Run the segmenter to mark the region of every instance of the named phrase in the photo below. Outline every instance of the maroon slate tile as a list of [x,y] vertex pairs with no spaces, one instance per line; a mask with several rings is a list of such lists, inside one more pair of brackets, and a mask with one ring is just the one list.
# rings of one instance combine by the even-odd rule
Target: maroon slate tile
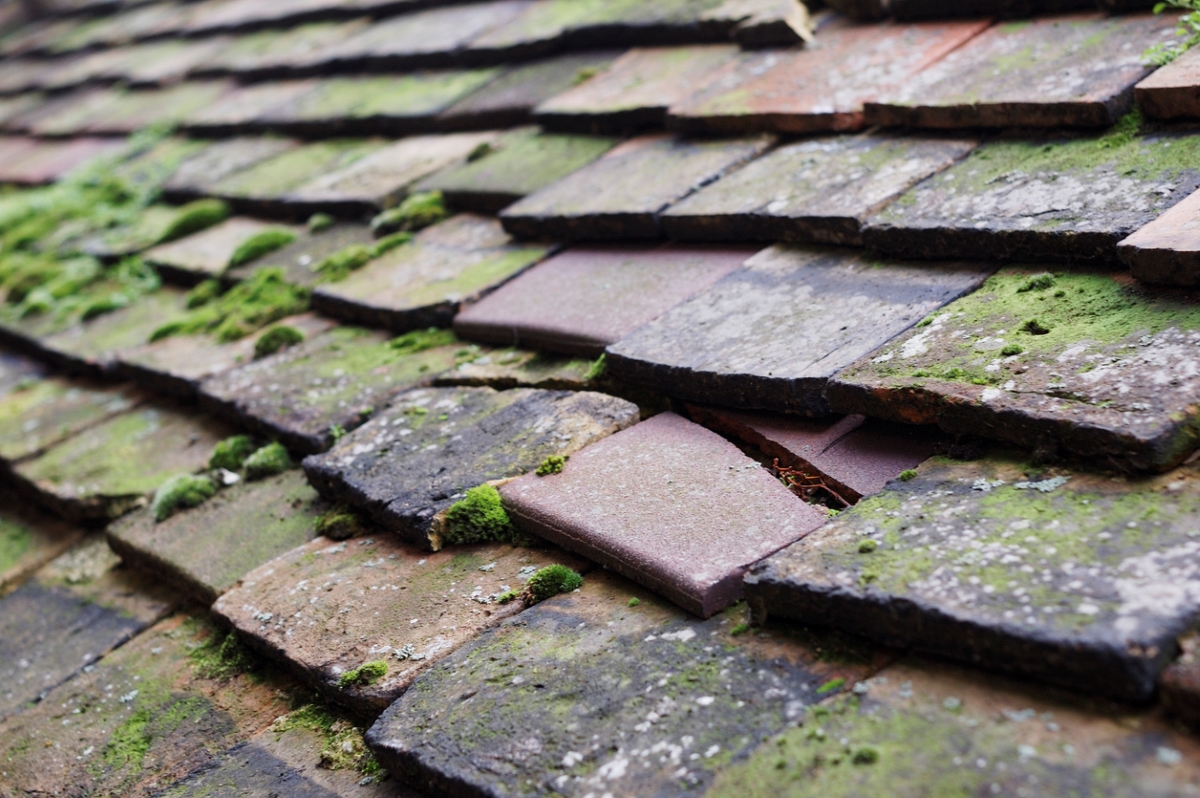
[[711,73],[737,56],[738,48],[728,45],[705,45],[687,47],[639,48],[628,51],[596,76],[542,103],[534,111],[535,120],[548,129],[598,134],[664,127],[668,107],[688,100],[696,91],[706,87]]
[[667,207],[764,152],[773,141],[768,137],[702,141],[683,141],[667,136],[646,136],[623,143],[598,160],[509,207],[500,215],[505,228],[517,238],[540,238],[558,241],[652,239],[661,238],[659,216]]
[[736,270],[753,254],[753,250],[733,248],[695,248],[669,246],[651,249],[623,248],[573,248],[529,270],[456,316],[454,330],[464,338],[502,345],[519,346],[595,357],[607,346]]
[[1136,85],[1134,91],[1137,106],[1145,116],[1157,119],[1200,118],[1200,50],[1190,49],[1165,66],[1155,71]]
[[735,408],[811,414],[828,412],[824,391],[832,375],[912,326],[934,310],[981,285],[992,269],[980,263],[935,264],[879,261],[856,251],[776,246],[759,253],[738,270],[610,346],[606,352],[609,374],[667,396]]
[[122,65],[120,77],[133,86],[156,86],[179,82],[199,66],[206,63],[228,46],[231,41],[228,37],[213,37],[208,39],[192,40],[172,39],[147,43],[126,49],[126,63]]
[[528,475],[500,487],[506,509],[521,528],[594,560],[663,595],[696,615],[707,618],[742,597],[742,574],[748,566],[805,536],[825,522],[826,512],[796,497],[764,468],[722,437],[672,413],[663,413],[572,455],[561,473],[547,476]]
[[1200,190],[1176,204],[1123,240],[1117,246],[1118,256],[1129,268],[1134,277],[1147,283],[1193,287],[1200,286],[1200,226],[1196,217],[1200,209]]
[[669,239],[682,240],[745,241],[805,241],[836,244],[862,245],[861,226],[869,217],[912,186],[963,158],[979,143],[971,139],[863,136],[812,139],[781,147],[669,208],[662,216],[663,229]]
[[241,170],[248,168],[299,146],[299,141],[270,137],[244,137],[212,142],[183,162],[166,182],[163,189],[165,196],[170,199],[184,201],[210,194],[220,181]]
[[856,415],[819,419],[803,419],[784,415],[735,411],[707,406],[688,405],[688,413],[694,421],[756,447],[768,457],[778,459],[781,465],[800,469],[808,474],[818,476],[846,502],[851,503],[881,490],[885,483],[934,455],[944,443],[944,437],[934,428],[881,422]]
[[1170,39],[1177,24],[1171,15],[1136,15],[1106,18],[1095,13],[1041,18],[1031,22],[995,25],[902,85],[892,87],[864,106],[867,124],[939,128],[1109,126],[1132,107],[1134,85],[1152,70],[1142,55],[1150,46]]
[[145,260],[155,266],[170,279],[184,285],[195,284],[212,277],[221,277],[229,266],[231,257],[243,243],[259,233],[274,229],[288,229],[279,225],[248,217],[234,216],[214,226],[177,240],[155,246],[144,253]]

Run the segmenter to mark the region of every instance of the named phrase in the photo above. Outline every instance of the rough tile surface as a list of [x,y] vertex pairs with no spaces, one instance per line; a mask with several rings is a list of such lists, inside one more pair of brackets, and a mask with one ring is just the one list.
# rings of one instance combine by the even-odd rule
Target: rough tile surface
[[[242,585],[218,599],[213,610],[238,630],[251,645],[292,669],[307,683],[357,714],[373,718],[410,687],[420,674],[483,631],[524,608],[519,598],[500,605],[494,597],[521,586],[536,569],[558,562],[579,570],[583,561],[552,548],[517,548],[503,543],[450,548],[436,553],[424,552],[385,534],[336,543],[321,537],[248,573]],[[388,673],[370,685],[338,686],[343,674],[373,660],[386,663]]]
[[1155,71],[1136,85],[1134,91],[1137,106],[1146,116],[1157,119],[1200,118],[1200,50],[1189,50],[1164,67]]
[[569,354],[595,357],[611,344],[736,270],[752,255],[752,250],[732,248],[705,249],[671,246],[652,249],[618,248],[579,248],[566,251],[537,266],[456,316],[454,328],[462,337],[499,345],[522,346]]
[[315,80],[286,80],[240,86],[229,91],[213,102],[195,109],[182,120],[182,127],[199,134],[221,134],[233,132],[245,132],[261,127],[259,122],[273,110],[309,94],[318,86]]
[[181,164],[164,185],[164,193],[170,198],[189,199],[211,193],[219,181],[241,170],[277,156],[298,146],[297,142],[282,138],[262,137],[242,137],[213,142]]
[[1200,286],[1200,228],[1197,224],[1197,214],[1200,209],[1200,191],[1190,195],[1117,244],[1117,252],[1122,262],[1126,264],[1135,278],[1150,284],[1192,287]]
[[297,229],[297,239],[290,244],[241,266],[231,268],[224,276],[227,280],[244,280],[265,269],[282,269],[285,281],[292,284],[312,287],[325,280],[325,276],[315,268],[327,257],[347,247],[358,245],[369,247],[374,245],[375,239],[368,225],[360,223],[336,223],[330,227],[319,231]]
[[0,528],[0,596],[5,595],[22,584],[31,574],[81,541],[84,532],[24,503],[9,487],[0,488]]
[[744,568],[801,538],[825,522],[826,511],[803,502],[760,465],[717,434],[672,413],[663,413],[574,454],[559,475],[528,475],[500,487],[506,510],[521,528],[588,557],[656,591],[698,616],[709,617],[741,598]]
[[208,278],[221,276],[229,266],[231,257],[243,243],[258,233],[279,227],[279,225],[253,218],[240,216],[230,218],[210,228],[175,241],[159,245],[147,251],[144,255],[145,259],[178,281],[186,283],[195,283]]
[[466,387],[419,389],[400,394],[390,407],[359,429],[341,439],[327,454],[305,458],[304,467],[311,483],[327,498],[348,504],[373,518],[379,525],[418,546],[441,549],[442,514],[470,489],[492,480],[504,479],[535,470],[549,454],[569,455],[638,421],[638,410],[632,403],[602,394],[517,389],[508,391]]
[[967,139],[892,138],[879,136],[844,137],[809,140],[779,148],[666,210],[661,223],[668,238],[687,240],[739,241],[745,240],[774,241],[783,240],[862,245],[861,224],[901,193],[966,156],[979,142]]
[[323,177],[351,165],[385,146],[383,142],[376,140],[337,139],[310,143],[259,162],[238,171],[216,182],[212,189],[212,193],[247,207],[273,207],[286,195]]
[[992,277],[979,291],[933,313],[921,325],[844,370],[829,387],[828,396],[832,409],[915,423],[937,423],[948,431],[993,438],[1038,450],[1044,456],[1073,455],[1105,468],[1163,471],[1182,460],[1197,444],[1197,411],[1193,399],[1195,342],[1200,334],[1195,302],[1189,295],[1140,287],[1122,275],[1063,271],[1051,274],[1027,267],[1011,267]]
[[950,301],[980,285],[991,269],[981,264],[937,265],[874,261],[852,251],[786,247],[768,248],[715,284],[607,348],[608,366],[614,376],[681,399],[747,409],[767,409],[806,414],[827,412],[824,390],[830,377]]
[[507,230],[517,237],[568,240],[657,239],[661,236],[658,214],[698,188],[762,153],[772,142],[767,138],[688,142],[664,136],[648,136],[625,142],[602,158],[507,208],[500,216]]

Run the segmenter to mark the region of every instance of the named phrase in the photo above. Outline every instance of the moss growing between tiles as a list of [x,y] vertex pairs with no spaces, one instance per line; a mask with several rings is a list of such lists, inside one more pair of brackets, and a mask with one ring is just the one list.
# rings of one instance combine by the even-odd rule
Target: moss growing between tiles
[[304,334],[295,328],[287,325],[277,325],[267,330],[255,343],[254,355],[257,360],[269,356],[289,347],[294,346],[304,341]]
[[415,232],[444,220],[449,214],[441,191],[431,191],[414,194],[406,198],[399,206],[384,211],[373,218],[371,224],[372,232],[378,237],[398,232]]
[[202,643],[192,648],[188,655],[190,661],[197,675],[205,679],[224,681],[258,668],[257,661],[247,648],[242,644],[234,631],[230,631],[225,635],[210,634]]
[[344,672],[338,679],[338,687],[343,690],[358,686],[369,686],[376,683],[387,674],[388,666],[384,660],[376,660],[367,662],[353,669]]
[[302,729],[318,735],[321,739],[319,758],[320,767],[330,770],[346,770],[359,772],[366,779],[381,782],[388,776],[365,744],[362,729],[354,725],[324,706],[313,704],[306,704],[276,720],[268,730],[278,738],[295,729]]
[[209,467],[213,469],[225,469],[232,472],[240,471],[247,458],[258,448],[253,439],[246,435],[236,435],[219,442],[215,447],[209,461]]
[[235,341],[279,319],[308,310],[310,293],[307,289],[286,283],[282,269],[268,268],[261,270],[221,295],[204,302],[180,319],[156,329],[149,340],[156,341],[175,335],[210,333],[221,343]]
[[560,455],[550,455],[539,466],[536,471],[537,476],[545,476],[562,473],[562,472],[568,457]]
[[20,559],[29,549],[32,544],[33,537],[30,531],[20,524],[0,518],[0,576],[17,564]]
[[344,505],[338,505],[321,516],[316,523],[316,534],[335,540],[345,540],[362,534],[365,530],[357,514]]
[[334,226],[336,221],[331,215],[324,213],[313,213],[306,222],[306,227],[310,233],[319,233]]
[[216,493],[216,487],[209,477],[189,475],[178,475],[170,478],[161,485],[156,492],[151,506],[156,521],[161,522],[181,510],[198,506]]
[[429,328],[425,330],[412,331],[392,339],[389,343],[390,348],[399,353],[408,355],[418,353],[439,347],[457,344],[459,340],[452,330],[435,328]]
[[405,232],[400,232],[387,235],[377,240],[370,250],[371,258],[377,258],[398,247],[411,242],[413,237],[411,233]]
[[443,539],[446,544],[455,545],[513,540],[519,536],[503,506],[498,490],[492,485],[485,484],[468,490],[463,498],[446,511]]
[[223,221],[229,216],[230,210],[227,204],[218,199],[201,199],[186,205],[179,209],[176,216],[167,227],[159,239],[159,243],[168,242],[202,231]]
[[295,241],[296,235],[293,231],[283,228],[269,228],[251,236],[239,245],[230,257],[229,267],[234,268],[253,261],[265,255],[275,251]]
[[321,282],[339,282],[345,279],[354,271],[366,265],[372,258],[371,249],[363,245],[352,244],[325,257],[312,268],[319,274]]
[[290,457],[285,447],[277,442],[273,442],[257,450],[246,459],[244,463],[246,478],[251,481],[262,479],[282,473],[290,468],[292,464]]
[[560,564],[556,564],[537,570],[526,584],[524,595],[529,603],[538,603],[559,594],[573,591],[582,587],[584,581],[582,576],[569,568]]

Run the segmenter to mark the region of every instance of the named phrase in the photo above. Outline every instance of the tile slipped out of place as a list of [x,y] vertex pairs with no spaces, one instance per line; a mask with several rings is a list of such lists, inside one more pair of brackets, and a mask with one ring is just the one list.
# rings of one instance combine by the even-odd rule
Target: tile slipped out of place
[[494,219],[470,214],[460,214],[416,234],[414,239],[372,260],[340,281],[320,284],[313,293],[313,309],[339,319],[400,332],[424,328],[449,326],[461,309],[479,300],[545,256],[552,247],[540,244],[521,245],[514,242]]
[[1194,288],[1200,285],[1200,232],[1197,228],[1196,215],[1200,205],[1200,191],[1196,191],[1118,243],[1117,254],[1136,279],[1152,284]]
[[331,173],[336,173],[386,146],[382,140],[336,139],[305,144],[239,170],[215,182],[210,189],[211,194],[227,200],[240,208],[281,212],[280,201],[284,196]]
[[439,114],[438,123],[448,129],[486,128],[500,129],[528,123],[534,107],[605,69],[620,54],[615,51],[585,51],[565,54],[524,64],[515,65],[482,87],[461,99]]
[[1015,453],[961,463],[939,457],[920,466],[914,479],[893,481],[881,492],[844,512],[798,546],[790,547],[753,568],[745,583],[748,599],[760,616],[797,618],[859,634],[895,647],[924,651],[1083,692],[1129,701],[1144,701],[1152,695],[1159,674],[1176,655],[1176,637],[1193,626],[1200,610],[1192,519],[1197,507],[1196,475],[1188,467],[1160,477],[1131,480],[1063,471],[1038,471],[1020,463]]
[[274,109],[294,101],[312,92],[317,87],[317,81],[309,79],[293,79],[237,86],[211,103],[195,109],[181,120],[180,126],[194,135],[223,135],[258,132],[265,127],[258,121]]
[[8,463],[34,456],[86,428],[107,418],[125,411],[144,401],[146,397],[128,385],[112,386],[86,380],[71,380],[52,376],[44,379],[34,379],[0,398],[0,463]]
[[763,153],[773,143],[769,137],[716,140],[684,141],[667,136],[654,135],[632,139],[609,151],[604,157],[523,199],[500,213],[505,228],[516,237],[564,241],[599,240],[657,239],[662,237],[659,215],[671,205],[693,192],[697,187],[717,179]]
[[613,148],[617,141],[607,137],[540,133],[536,128],[521,128],[490,142],[490,152],[433,174],[418,184],[415,190],[438,190],[443,192],[447,204],[458,210],[492,214],[588,165]]
[[831,383],[826,394],[833,409],[912,423],[936,423],[949,432],[992,438],[1039,451],[1041,457],[1073,456],[1099,467],[1127,470],[1164,470],[1183,460],[1200,441],[1198,411],[1192,398],[1195,387],[1196,341],[1200,339],[1200,321],[1192,294],[1139,286],[1123,274],[1062,270],[1052,273],[1033,267],[1008,267],[989,279],[978,291],[929,314],[922,324],[848,366]]
[[799,798],[836,794],[867,795],[881,793],[903,798],[916,798],[941,792],[984,795],[1071,794],[1133,797],[1159,791],[1187,794],[1197,778],[1195,739],[1170,726],[1156,713],[1138,713],[1107,701],[1082,699],[985,674],[912,658],[855,685],[854,693],[841,693],[808,712],[802,723],[762,741],[749,756],[724,768],[706,795],[718,798],[785,794]]
[[449,336],[431,335],[433,347],[411,351],[393,345],[391,334],[354,327],[337,327],[266,358],[249,362],[206,379],[200,386],[200,404],[261,435],[277,439],[294,452],[309,454],[324,451],[342,434],[352,430],[387,406],[396,393],[423,383],[456,364],[456,353],[463,348]]
[[301,471],[294,469],[263,480],[239,483],[224,489],[195,508],[180,511],[158,523],[151,509],[145,507],[109,525],[106,534],[109,545],[125,563],[145,572],[207,607],[254,569],[316,537],[317,521],[329,508],[307,484]]
[[879,261],[852,250],[776,246],[759,253],[739,269],[607,347],[607,366],[613,377],[676,398],[734,408],[821,415],[829,410],[824,395],[829,378],[952,300],[978,287],[993,269],[980,263],[935,264]]
[[0,531],[0,598],[24,583],[36,571],[82,541],[85,534],[84,530],[54,517],[25,502],[8,487],[0,488]]
[[625,53],[597,75],[544,102],[534,109],[534,119],[547,129],[592,134],[616,134],[648,128],[663,128],[668,107],[685,101],[707,84],[710,73],[738,56],[738,47],[729,45],[694,45],[687,47],[636,48]]
[[737,241],[802,241],[837,244],[862,245],[861,227],[866,220],[906,190],[966,156],[978,143],[975,139],[895,138],[874,135],[815,139],[781,147],[669,208],[662,216],[662,225],[667,238],[682,240]]
[[485,132],[408,137],[382,147],[345,166],[323,173],[283,194],[279,199],[301,214],[320,211],[331,211],[343,215],[372,213],[398,204],[416,182],[440,169],[463,162],[477,148],[495,138],[496,133]]
[[611,247],[584,247],[569,249],[536,266],[463,311],[454,320],[454,330],[464,338],[501,346],[517,346],[586,357],[597,357],[603,349],[739,268],[754,252],[747,248],[694,248],[670,245],[656,248]]
[[[521,591],[532,572],[557,562],[575,570],[586,570],[586,561],[551,547],[519,547],[497,543],[455,547],[431,554],[385,533],[338,542],[320,537],[247,573],[242,584],[217,600],[212,610],[233,627],[248,644],[280,663],[330,700],[363,717],[374,718],[412,685],[415,680],[459,647],[524,607],[520,598],[501,604],[495,599],[509,590]],[[343,683],[345,675],[369,662],[383,662],[386,672],[370,684]]]
[[232,429],[205,416],[172,407],[143,405],[94,425],[50,448],[40,456],[12,465],[11,470],[21,491],[63,517],[80,522],[106,522],[146,502],[149,496],[168,478],[177,474],[198,472],[206,467],[210,453],[217,442],[232,434]]
[[742,576],[748,566],[809,534],[827,520],[826,508],[809,504],[795,495],[765,468],[722,437],[673,413],[662,413],[599,442],[572,456],[560,474],[541,476],[534,473],[500,486],[505,508],[518,527],[597,562],[659,593],[697,616],[709,617],[742,598]]
[[1139,82],[1133,90],[1137,107],[1145,116],[1155,119],[1167,120],[1200,118],[1200,63],[1200,50],[1188,50],[1166,65],[1158,69]]
[[1135,135],[1133,117],[1127,117],[1120,125],[1100,136],[1030,140],[996,140],[983,145],[962,161],[913,188],[868,221],[862,233],[866,247],[902,257],[937,258],[981,258],[1041,262],[1115,261],[1118,242],[1200,187],[1200,171],[1195,166],[1200,137],[1181,131]]
[[150,390],[180,399],[194,399],[198,394],[200,384],[205,380],[256,359],[256,346],[259,339],[275,327],[286,326],[299,333],[306,339],[320,335],[335,326],[334,321],[312,314],[285,318],[237,341],[222,343],[209,334],[176,335],[127,349],[119,353],[114,371]]
[[[393,776],[434,795],[454,788],[471,795],[515,794],[531,786],[565,795],[661,795],[687,791],[702,795],[722,771],[769,736],[806,717],[807,708],[862,680],[886,660],[854,647],[837,663],[819,653],[826,639],[773,629],[768,635],[744,634],[744,609],[735,609],[701,622],[638,586],[604,570],[588,574],[580,591],[548,600],[460,648],[385,711],[366,736],[369,745]],[[545,710],[555,705],[571,708],[563,713]]]
[[[209,228],[174,241],[153,247],[144,253],[144,259],[155,266],[168,280],[185,285],[193,285],[207,279],[221,277],[229,267],[231,258],[242,244],[256,235],[271,229],[286,229],[276,223],[244,216],[235,216]],[[292,234],[298,234],[299,230],[292,230]]]
[[1164,43],[1173,36],[1177,22],[1168,16],[1133,15],[1120,17],[1104,17],[1094,14],[1041,17],[1027,24],[999,24],[992,27],[903,84],[880,92],[865,104],[865,121],[871,125],[935,128],[1053,128],[1062,126],[1107,127],[1132,108],[1132,87],[1153,70],[1142,54],[1155,44]]
[[[805,474],[819,479],[821,487],[811,491],[812,497],[842,507],[881,490],[887,482],[914,468],[923,461],[946,448],[946,440],[935,428],[881,422],[855,415],[816,419],[804,419],[777,414],[744,412],[690,404],[687,411],[694,421],[752,446],[785,466],[799,469]],[[836,493],[831,503],[829,492]]]
[[470,489],[489,481],[503,479],[534,471],[549,455],[569,455],[638,421],[639,412],[631,402],[598,393],[517,389],[499,392],[489,388],[421,388],[398,395],[391,405],[355,431],[340,439],[328,453],[305,458],[303,465],[311,483],[325,498],[348,505],[368,516],[384,530],[425,549],[439,550],[443,545],[444,513]]
[[986,28],[989,20],[953,21],[913,24],[852,25],[842,19],[822,25],[816,39],[801,49],[747,54],[712,75],[709,87],[669,110],[667,126],[688,133],[733,135],[768,131],[794,134],[858,130],[864,126],[863,104],[893,86],[902,85],[917,73],[963,45]]
[[0,674],[4,685],[0,690],[0,718],[16,715],[63,683],[78,676],[86,668],[166,615],[175,603],[169,591],[125,569],[99,536],[92,536],[51,560],[20,586],[0,600],[0,630],[4,641],[0,648]]
[[235,137],[229,139],[209,142],[198,152],[183,161],[165,183],[163,189],[164,196],[173,201],[185,201],[209,195],[218,182],[235,173],[300,146],[299,142],[283,138],[269,137]]

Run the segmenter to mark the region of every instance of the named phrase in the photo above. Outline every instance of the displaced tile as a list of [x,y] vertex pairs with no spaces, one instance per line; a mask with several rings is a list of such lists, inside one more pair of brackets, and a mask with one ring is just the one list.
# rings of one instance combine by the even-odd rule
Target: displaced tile
[[12,466],[12,471],[23,489],[52,510],[69,519],[81,521],[108,521],[139,505],[170,476],[182,473],[194,473],[206,467],[209,455],[216,443],[232,434],[229,427],[194,413],[187,414],[168,406],[135,409],[92,426],[35,458]]
[[242,137],[209,143],[201,150],[183,162],[165,183],[163,191],[167,198],[185,201],[210,194],[220,181],[242,170],[285,153],[299,146],[298,142],[286,139],[269,137]]
[[753,254],[752,250],[736,248],[690,248],[675,245],[650,249],[615,247],[570,249],[536,266],[456,316],[453,328],[464,338],[504,346],[521,346],[567,354],[596,357],[608,346],[736,270]]
[[1200,118],[1200,50],[1189,49],[1165,66],[1156,70],[1136,85],[1134,91],[1137,106],[1145,116],[1156,119]]
[[0,598],[22,584],[34,572],[82,541],[83,531],[34,508],[7,487],[0,487]]
[[386,406],[394,394],[419,384],[455,364],[455,352],[462,347],[453,343],[413,352],[392,345],[389,334],[352,327],[339,327],[264,359],[251,362],[205,380],[201,386],[201,400],[207,406],[264,435],[281,440],[290,449],[305,454],[325,451],[343,434],[356,428]]
[[880,262],[853,251],[777,246],[764,251],[711,287],[622,338],[607,349],[607,366],[614,377],[678,398],[736,408],[811,414],[828,412],[824,394],[828,380],[841,369],[893,338],[948,302],[979,286],[991,270],[986,265]]
[[495,133],[461,133],[405,138],[369,153],[345,166],[320,173],[311,180],[298,185],[281,197],[284,202],[307,211],[329,210],[346,214],[354,212],[369,213],[398,204],[416,182],[437,170],[464,161],[469,154],[495,137]]
[[576,393],[522,389],[500,392],[487,388],[438,388],[407,391],[361,428],[339,440],[327,454],[305,458],[304,467],[311,483],[327,498],[347,504],[370,516],[376,523],[411,543],[436,550],[442,547],[443,513],[469,490],[491,480],[504,479],[535,470],[549,454],[567,455],[638,421],[637,406],[623,400],[589,391]]
[[722,437],[673,413],[662,413],[573,455],[559,475],[530,474],[500,487],[505,509],[520,528],[581,554],[657,592],[699,617],[710,617],[742,597],[742,576],[748,566],[801,538],[825,523],[827,511],[804,502],[759,464]]
[[1197,228],[1196,218],[1200,203],[1200,191],[1190,195],[1117,244],[1117,255],[1129,268],[1132,276],[1146,283],[1192,287],[1200,286],[1200,232]]
[[1178,23],[1168,15],[1103,17],[1096,13],[1042,18],[1028,22],[995,25],[900,86],[895,86],[865,104],[865,117],[867,124],[937,128],[1107,126],[1129,111],[1133,103],[1133,86],[1152,70],[1142,55],[1151,46],[1171,38]]
[[499,73],[495,68],[467,71],[429,72],[406,75],[334,77],[319,81],[312,90],[278,105],[254,120],[261,126],[308,135],[397,134],[427,131],[437,126],[432,118],[469,93],[485,85]]
[[[224,94],[213,102],[200,107],[187,115],[181,122],[182,127],[194,133],[223,135],[235,132],[249,132],[264,127],[259,121],[275,108],[285,105],[313,91],[319,82],[311,80],[285,80],[239,86]],[[266,139],[279,144],[283,143],[276,139]]]
[[776,241],[783,240],[862,245],[861,227],[865,220],[915,184],[966,156],[979,142],[965,139],[895,138],[876,136],[846,137],[807,140],[773,151],[668,209],[662,216],[662,226],[668,238],[686,240],[740,241]]
[[129,386],[111,388],[89,381],[71,381],[56,377],[34,380],[0,398],[0,462],[13,461],[36,455],[85,428],[129,409],[145,399]]
[[231,665],[220,656],[224,633],[200,617],[174,616],[156,625],[98,663],[95,668],[52,691],[42,703],[8,719],[0,727],[0,760],[4,761],[6,795],[30,794],[151,796],[189,773],[206,768],[223,751],[262,729],[288,710],[287,696],[280,688],[288,684],[268,675],[247,675],[236,658]]
[[110,524],[106,534],[110,547],[128,564],[149,573],[207,606],[236,584],[244,576],[261,565],[300,546],[316,536],[316,522],[328,507],[307,484],[301,471],[292,470],[264,480],[238,483],[221,491],[197,507],[174,514],[160,523],[148,507]]
[[890,667],[806,713],[801,724],[762,742],[750,756],[723,769],[707,795],[717,798],[750,798],[885,794],[902,798],[945,794],[1030,796],[1034,795],[1139,796],[1153,794],[1187,795],[1195,791],[1198,780],[1195,739],[1170,729],[1157,713],[1134,713],[1125,707],[1033,689],[1029,686],[916,659]]
[[976,292],[930,315],[917,327],[845,369],[830,384],[827,394],[832,409],[913,423],[937,423],[947,431],[997,439],[1038,450],[1043,458],[1066,453],[1105,468],[1162,471],[1181,461],[1197,445],[1200,409],[1194,407],[1196,340],[1200,340],[1200,317],[1193,295],[1140,287],[1122,274],[1075,271],[1043,272],[1031,267],[1011,267],[993,276]]
[[[553,548],[524,548],[498,543],[456,547],[430,554],[386,535],[337,543],[321,537],[248,573],[240,586],[218,599],[212,610],[239,631],[247,643],[283,664],[331,700],[360,715],[373,718],[409,688],[417,677],[465,643],[523,608],[522,600],[499,604],[495,597],[514,589],[519,591],[535,570],[557,562],[578,570],[585,564],[577,558]],[[341,686],[344,675],[368,662],[384,662],[387,672],[371,684]]]
[[739,49],[728,44],[685,47],[633,49],[618,58],[605,70],[580,85],[550,99],[538,106],[534,112],[535,120],[549,129],[596,133],[617,133],[651,127],[663,128],[668,107],[687,101],[695,93],[708,85],[711,73],[737,56]]
[[196,398],[202,381],[254,360],[257,341],[273,327],[286,325],[307,338],[318,336],[336,325],[333,321],[309,313],[283,319],[250,335],[229,343],[220,343],[211,335],[175,335],[121,351],[116,369],[122,376],[127,376],[148,389],[182,399]]
[[500,625],[426,673],[367,733],[367,743],[393,775],[431,794],[496,795],[555,793],[566,796],[703,794],[719,772],[742,757],[765,736],[780,732],[841,685],[860,681],[873,670],[871,658],[857,649],[843,649],[838,663],[819,653],[827,639],[782,631],[763,636],[744,634],[744,610],[736,609],[708,621],[698,621],[616,575],[594,571],[579,592],[553,598]]
[[284,196],[331,173],[337,172],[383,148],[386,143],[376,140],[337,139],[302,145],[244,168],[216,182],[211,188],[214,194],[243,206],[271,205]]
[[863,103],[911,80],[913,76],[983,31],[989,24],[987,20],[903,25],[897,24],[853,25],[840,21],[823,25],[815,41],[798,50],[749,54],[710,76],[710,87],[688,102],[670,108],[668,125],[685,132],[730,134],[769,131],[796,133],[853,130],[863,127]]
[[243,265],[231,268],[223,275],[226,280],[242,281],[265,269],[282,269],[286,283],[312,287],[328,278],[316,269],[323,259],[348,247],[358,245],[370,248],[377,242],[368,225],[361,223],[335,223],[331,226],[318,231],[296,228],[297,237],[292,243]]
[[596,160],[618,143],[613,138],[588,136],[545,134],[533,127],[514,131],[490,143],[492,152],[464,163],[441,170],[422,181],[415,189],[419,191],[434,190],[442,191],[447,203],[456,209],[495,214],[520,199],[561,179]]
[[529,123],[533,107],[604,70],[618,54],[605,51],[584,51],[513,66],[507,71],[442,112],[439,118],[441,122],[452,129],[473,128],[502,128]]
[[870,220],[863,230],[867,247],[904,257],[1009,259],[1042,262],[1114,261],[1118,242],[1200,187],[1199,136],[1172,134],[1135,135],[1136,117],[1126,117],[1121,124],[1101,137],[1024,141],[998,140],[982,145],[964,160],[915,187]]
[[266,230],[280,228],[280,225],[248,217],[239,216],[230,218],[216,225],[178,240],[156,246],[144,253],[145,260],[155,266],[167,277],[182,284],[194,284],[204,279],[223,275],[229,266],[231,257],[245,241]]
[[719,408],[688,405],[689,415],[697,422],[753,446],[783,464],[822,478],[823,485],[833,489],[844,502],[851,503],[880,491],[888,481],[915,467],[944,447],[942,437],[928,427],[891,424],[854,415],[818,420],[800,419],[783,415],[732,411]]
[[1199,613],[1193,518],[1197,508],[1194,471],[1186,468],[1158,478],[1131,480],[1068,472],[1037,472],[1004,455],[966,463],[939,458],[928,461],[909,480],[896,480],[805,539],[753,568],[746,581],[747,598],[760,615],[797,618],[859,634],[896,647],[925,651],[1089,693],[1136,701],[1150,698],[1159,672],[1175,657],[1176,637],[1192,626]]
[[[174,598],[151,582],[127,571],[97,535],[57,557],[0,602],[0,719],[19,714],[26,706],[40,701],[57,686],[77,676],[96,661],[169,613]],[[6,757],[4,768],[7,785],[12,769]],[[0,720],[0,738],[5,737],[5,724]],[[63,538],[79,536],[62,529]]]
[[520,238],[540,238],[548,240],[599,240],[656,239],[661,237],[659,214],[673,203],[762,153],[773,142],[768,138],[687,142],[664,136],[648,136],[625,142],[602,158],[507,208],[500,216],[506,230]]
[[344,280],[319,286],[313,293],[313,307],[320,312],[352,322],[388,328],[400,332],[434,326],[448,327],[462,307],[471,304],[545,256],[550,248],[542,245],[517,246],[494,219],[468,214],[460,214],[418,233],[411,242],[392,249],[354,272]]

